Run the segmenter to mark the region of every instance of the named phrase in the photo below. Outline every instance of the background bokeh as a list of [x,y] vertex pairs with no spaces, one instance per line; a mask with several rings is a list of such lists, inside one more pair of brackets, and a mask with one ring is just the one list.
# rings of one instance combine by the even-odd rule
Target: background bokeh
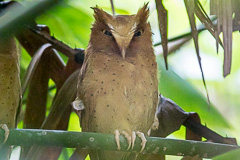
[[[240,125],[240,77],[239,48],[240,37],[238,32],[233,34],[233,57],[231,74],[223,79],[222,65],[223,67],[223,50],[221,47],[218,54],[216,52],[216,44],[215,40],[208,31],[203,31],[199,36],[200,53],[205,77],[209,94],[211,105],[208,105],[199,67],[193,41],[191,40],[178,50],[168,56],[169,70],[165,71],[161,47],[155,47],[155,51],[158,58],[158,62],[160,73],[160,79],[159,87],[160,91],[164,96],[172,99],[187,112],[196,112],[200,115],[202,123],[223,136],[234,137],[239,141]],[[94,11],[89,7],[97,5],[109,13],[111,13],[110,0],[100,0],[72,0],[58,6],[50,10],[37,18],[37,23],[47,25],[50,29],[52,35],[72,47],[82,48],[86,48],[88,43],[91,25],[94,20],[92,15]],[[164,0],[165,7],[168,11],[168,34],[169,38],[175,37],[190,31],[190,27],[185,7],[183,0]],[[114,1],[115,9],[117,14],[135,14],[139,8],[147,1],[141,0],[136,1],[132,0],[122,0],[120,1]],[[161,42],[159,30],[157,14],[154,0],[149,0],[150,12],[150,16],[149,20],[152,27],[153,37],[153,43]],[[31,59],[29,55],[22,48],[21,65],[21,77],[22,77]],[[78,118],[76,114],[72,112],[69,124],[69,131],[80,131]],[[171,138],[179,138],[184,139],[186,129],[182,126],[180,130],[169,136]],[[67,159],[72,152],[72,149],[64,149],[60,159]],[[202,5],[209,15],[209,0],[201,0]],[[50,106],[56,90],[52,90],[48,96],[48,106]],[[19,146],[14,151],[11,159],[15,159],[19,154]],[[169,156],[167,159],[179,159],[179,157]],[[21,121],[17,127],[22,128],[23,125]],[[55,85],[51,80],[49,86]],[[199,27],[202,24],[198,21],[196,21]],[[62,55],[63,59],[67,62],[67,58]]]

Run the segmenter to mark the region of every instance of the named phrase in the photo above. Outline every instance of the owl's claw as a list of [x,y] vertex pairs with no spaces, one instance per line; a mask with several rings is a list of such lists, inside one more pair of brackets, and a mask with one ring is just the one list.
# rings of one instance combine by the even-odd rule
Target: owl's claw
[[147,142],[146,138],[145,137],[144,133],[137,131],[136,134],[140,137],[142,141],[141,145],[142,147],[140,153],[143,151]]
[[9,130],[6,124],[0,124],[0,126],[5,132],[4,136],[5,136],[3,143],[5,143],[7,141],[9,134]]
[[125,131],[122,131],[121,134],[123,134],[128,141],[128,145],[129,144],[127,149],[128,151],[131,146],[132,141],[132,137]]
[[115,142],[116,140],[118,150],[122,149],[121,148],[120,145],[120,141],[119,137],[120,135],[119,130],[115,130]]
[[2,144],[4,144],[7,140],[9,135],[9,130],[6,124],[0,124],[0,128],[2,128],[5,132],[4,137],[4,141],[3,142],[0,146],[0,150],[2,148]]
[[[128,141],[128,149],[127,149],[128,151],[130,147],[133,149],[136,138],[136,135],[141,138],[142,141],[141,144],[142,147],[140,153],[143,151],[146,145],[147,140],[146,139],[144,133],[143,133],[139,131],[135,132],[136,131],[133,131],[131,136],[125,131],[121,131],[121,134],[125,136],[125,137]],[[119,136],[120,138],[120,134],[119,130],[115,130],[114,135],[115,133],[115,142],[116,140],[118,150],[122,149],[121,148],[120,145],[120,141]],[[132,144],[132,148],[131,146]]]
[[133,149],[136,138],[136,132],[134,130],[132,133],[132,149]]
[[[128,141],[128,145],[129,143],[128,148],[128,150],[127,148],[128,151],[131,146],[132,141],[132,137],[125,131],[121,131],[121,134],[125,136],[125,137]],[[121,148],[120,143],[120,138],[119,140],[120,134],[119,130],[115,130],[115,142],[116,140],[118,150],[122,149]]]

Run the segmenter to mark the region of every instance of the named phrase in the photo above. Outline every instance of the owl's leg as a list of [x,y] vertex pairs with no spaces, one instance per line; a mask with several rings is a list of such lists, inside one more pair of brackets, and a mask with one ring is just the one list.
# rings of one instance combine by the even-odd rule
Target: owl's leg
[[142,142],[141,144],[142,148],[140,152],[141,153],[144,149],[147,141],[145,137],[144,133],[137,131],[136,134],[141,138]]
[[7,141],[9,134],[9,130],[6,124],[0,124],[0,128],[2,128],[5,132],[4,136],[5,136],[3,143],[3,144]]

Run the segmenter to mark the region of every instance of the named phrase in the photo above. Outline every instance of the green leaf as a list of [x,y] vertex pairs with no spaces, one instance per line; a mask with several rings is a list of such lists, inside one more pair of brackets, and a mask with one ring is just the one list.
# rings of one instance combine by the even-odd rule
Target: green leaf
[[221,155],[214,157],[213,160],[231,160],[229,159],[234,160],[238,160],[240,156],[240,149],[235,149],[237,150],[230,151]]
[[155,0],[158,16],[158,20],[160,32],[161,40],[162,40],[163,54],[164,55],[165,65],[166,69],[168,69],[167,55],[168,55],[168,12],[165,8],[163,4],[162,0]]

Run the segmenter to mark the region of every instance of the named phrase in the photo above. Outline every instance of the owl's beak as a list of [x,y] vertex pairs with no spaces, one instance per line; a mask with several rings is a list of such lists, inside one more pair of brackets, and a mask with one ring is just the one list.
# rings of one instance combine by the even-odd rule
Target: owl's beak
[[126,52],[127,49],[131,41],[132,37],[133,36],[123,36],[116,34],[115,35],[113,34],[116,41],[120,50],[122,58],[125,60]]
[[124,61],[125,60],[126,50],[127,49],[123,48],[119,50],[121,50],[121,54]]

